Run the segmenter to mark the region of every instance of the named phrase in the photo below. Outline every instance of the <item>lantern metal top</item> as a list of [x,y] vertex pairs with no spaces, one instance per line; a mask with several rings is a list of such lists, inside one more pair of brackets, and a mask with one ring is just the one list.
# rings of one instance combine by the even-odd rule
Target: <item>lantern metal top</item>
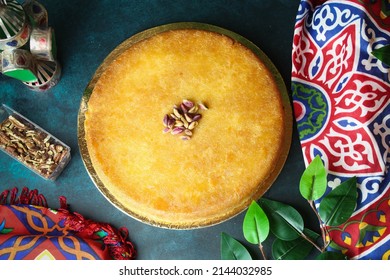
[[26,22],[26,15],[22,6],[15,0],[0,0],[0,40],[10,39],[17,35],[23,28]]

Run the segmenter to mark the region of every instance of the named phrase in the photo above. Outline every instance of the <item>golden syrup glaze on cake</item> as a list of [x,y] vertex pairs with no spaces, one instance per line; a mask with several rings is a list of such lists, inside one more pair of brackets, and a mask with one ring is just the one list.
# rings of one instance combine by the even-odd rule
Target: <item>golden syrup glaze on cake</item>
[[[123,211],[147,223],[172,228],[191,228],[210,225],[226,220],[244,210],[253,199],[258,199],[268,188],[279,172],[284,162],[290,143],[289,118],[286,114],[286,104],[274,75],[264,63],[249,49],[230,37],[216,32],[185,28],[164,31],[137,42],[120,52],[101,72],[86,100],[82,138],[85,142],[92,177],[106,196]],[[202,118],[191,139],[185,142],[172,135],[162,133],[162,119],[172,108],[173,104],[179,104],[184,99],[205,103],[210,109],[202,113]]]

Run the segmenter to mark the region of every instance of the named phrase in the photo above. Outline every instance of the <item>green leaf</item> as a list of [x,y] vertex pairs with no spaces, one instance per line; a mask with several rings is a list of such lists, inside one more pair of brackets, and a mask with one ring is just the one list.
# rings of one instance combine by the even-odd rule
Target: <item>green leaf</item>
[[389,66],[390,66],[390,45],[386,45],[378,49],[376,49],[372,51],[372,55],[374,56],[381,61]]
[[347,257],[343,254],[339,252],[337,252],[325,251],[316,257],[316,260],[347,260]]
[[263,210],[256,202],[257,201],[252,201],[252,202],[247,211],[244,218],[243,225],[243,230],[244,236],[249,243],[255,244],[259,244],[263,242],[268,236],[269,232],[269,221],[266,214]]
[[[274,259],[279,260],[301,260],[306,258],[309,254],[313,248],[312,244],[302,237],[298,237],[297,239],[291,241],[287,241],[279,239],[275,239],[275,240],[272,246],[272,254]],[[312,239],[312,240],[316,240],[319,236],[318,234],[308,229],[304,230],[305,235]]]
[[251,256],[245,247],[238,241],[229,235],[223,232],[221,234],[221,259],[224,260],[252,260]]
[[320,156],[317,155],[307,167],[303,173],[301,177],[299,189],[302,196],[306,199],[310,201],[316,200],[322,197],[326,191],[327,183],[326,171]]
[[304,222],[302,217],[296,209],[284,203],[263,198],[261,198],[259,202],[261,207],[265,210],[270,222],[270,228],[273,234],[278,238],[284,240],[294,240],[300,236],[304,229]]
[[329,226],[337,226],[342,224],[348,220],[354,212],[356,205],[357,198],[356,177],[352,177],[335,188],[324,197],[321,202],[319,208],[319,214],[324,223]]

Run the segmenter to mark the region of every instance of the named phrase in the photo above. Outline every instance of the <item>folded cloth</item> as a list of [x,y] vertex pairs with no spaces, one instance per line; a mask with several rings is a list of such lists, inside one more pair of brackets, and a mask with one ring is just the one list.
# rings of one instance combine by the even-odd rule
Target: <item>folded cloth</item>
[[372,55],[372,51],[390,44],[390,1],[386,0],[321,0],[301,0],[297,16],[293,41],[292,62],[292,91],[294,111],[306,166],[316,155],[320,155],[328,171],[328,191],[349,178],[356,176],[358,184],[358,198],[356,210],[351,218],[342,226],[335,228],[328,228],[330,237],[334,242],[328,249],[340,251],[354,259],[390,259],[390,176],[389,171],[390,153],[390,67]]
[[97,222],[87,219],[77,213],[72,213],[68,209],[65,197],[60,197],[61,207],[57,210],[48,208],[45,197],[36,190],[31,190],[24,188],[19,196],[17,196],[18,189],[14,188],[10,191],[6,190],[0,194],[0,259],[46,259],[69,260],[96,260],[115,259],[126,260],[135,258],[136,252],[132,243],[127,240],[128,232],[126,228],[117,229],[106,223]]

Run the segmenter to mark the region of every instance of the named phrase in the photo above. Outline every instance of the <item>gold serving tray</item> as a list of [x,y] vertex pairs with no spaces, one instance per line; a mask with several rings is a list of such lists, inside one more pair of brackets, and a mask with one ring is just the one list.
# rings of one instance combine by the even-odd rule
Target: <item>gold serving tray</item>
[[81,156],[84,164],[92,180],[101,193],[118,209],[139,221],[155,226],[174,229],[186,229],[199,228],[214,225],[225,221],[237,215],[245,210],[249,205],[251,201],[249,201],[240,209],[233,213],[224,213],[217,219],[213,220],[186,226],[170,224],[161,224],[136,214],[117,200],[104,185],[95,171],[89,154],[85,136],[84,124],[85,120],[85,115],[88,109],[88,102],[92,93],[96,83],[102,74],[111,63],[113,61],[126,50],[138,42],[163,32],[171,30],[184,29],[195,29],[209,31],[225,35],[240,43],[250,49],[268,68],[271,72],[279,88],[282,98],[285,117],[284,127],[285,133],[284,145],[281,149],[279,159],[273,171],[270,175],[259,187],[257,192],[252,197],[258,199],[269,189],[281,171],[285,163],[290,148],[292,135],[292,112],[291,105],[287,90],[283,80],[279,72],[272,62],[263,52],[260,48],[245,38],[233,32],[220,27],[208,24],[193,22],[181,22],[158,26],[138,33],[126,40],[114,49],[104,60],[98,68],[84,91],[81,101],[78,117],[78,140]]

